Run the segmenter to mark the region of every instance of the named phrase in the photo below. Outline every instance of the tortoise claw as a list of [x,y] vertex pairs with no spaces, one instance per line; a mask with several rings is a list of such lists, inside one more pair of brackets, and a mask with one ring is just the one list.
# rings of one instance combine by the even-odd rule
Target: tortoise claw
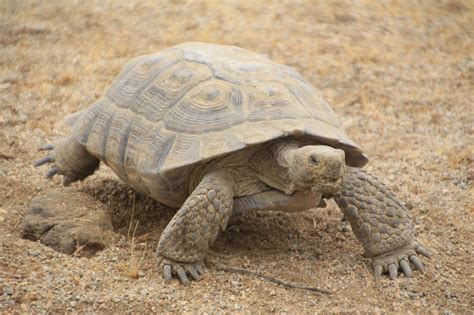
[[39,147],[39,150],[42,151],[49,150],[53,150],[54,148],[55,147],[51,144],[45,144],[47,145],[43,145]]
[[51,156],[46,156],[42,158],[35,161],[33,165],[35,166],[33,167],[38,167],[44,164],[54,162],[54,158]]
[[389,274],[391,279],[396,279],[398,276],[398,269],[396,265],[394,264],[390,264],[388,268],[389,270]]
[[202,278],[204,274],[204,270],[200,262],[194,263],[181,263],[177,262],[161,257],[159,259],[161,260],[160,264],[162,267],[163,277],[166,281],[170,281],[175,275],[183,285],[187,285],[193,280],[198,281]]
[[51,167],[53,168],[50,168],[47,172],[45,176],[46,179],[48,179],[52,177],[60,172],[59,168],[55,167]]
[[190,281],[189,280],[183,267],[182,266],[178,266],[176,269],[176,272],[179,278],[181,283],[185,285],[189,284]]
[[171,265],[167,264],[163,266],[163,276],[166,281],[170,281],[172,278],[172,270]]
[[424,270],[424,266],[423,264],[417,256],[413,255],[411,256],[410,257],[410,261],[414,264],[416,268],[420,270]]
[[400,262],[400,266],[404,273],[407,277],[412,277],[412,270],[409,263],[405,260],[401,260]]
[[[54,152],[50,155],[48,155],[37,160],[33,163],[34,167],[38,167],[46,164],[53,163],[55,162],[54,153]],[[60,172],[60,168],[54,164],[53,165],[46,173],[45,176],[46,179],[49,179]],[[49,150],[53,150],[54,146],[51,144],[46,144],[48,145],[44,145],[39,148],[40,151]]]
[[432,257],[432,253],[426,249],[422,246],[419,246],[414,250],[418,253],[428,258],[431,258]]
[[[420,270],[424,270],[424,266],[417,254],[424,255],[422,256],[430,257],[431,253],[415,241],[414,240],[411,244],[380,255],[373,258],[373,273],[375,277],[379,277],[384,272],[388,272],[391,279],[395,279],[399,276],[399,271],[409,278],[413,276],[413,268]],[[412,263],[414,267],[409,264]]]
[[374,271],[373,272],[375,277],[377,278],[381,276],[383,271],[383,267],[380,265],[378,265],[374,267]]
[[187,273],[189,273],[193,279],[197,281],[201,279],[202,275],[198,272],[196,267],[192,265],[187,265],[186,268]]

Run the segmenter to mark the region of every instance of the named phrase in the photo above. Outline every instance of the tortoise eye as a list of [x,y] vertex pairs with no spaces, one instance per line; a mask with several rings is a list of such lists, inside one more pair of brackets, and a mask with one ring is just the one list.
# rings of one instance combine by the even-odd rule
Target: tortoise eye
[[319,158],[315,155],[310,155],[310,156],[309,160],[311,164],[316,165],[318,165],[320,161],[319,162]]

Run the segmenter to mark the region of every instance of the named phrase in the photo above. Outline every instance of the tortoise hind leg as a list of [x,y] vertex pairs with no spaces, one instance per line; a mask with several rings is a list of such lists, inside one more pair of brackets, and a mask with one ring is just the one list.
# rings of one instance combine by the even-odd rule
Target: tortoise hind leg
[[46,178],[50,178],[56,174],[60,174],[64,176],[63,181],[63,185],[66,186],[75,181],[82,180],[91,175],[98,169],[100,161],[89,153],[84,146],[79,143],[74,138],[69,137],[54,145],[49,144],[41,147],[40,150],[48,150],[52,153],[36,161],[33,166],[37,167],[49,163],[53,164],[46,174]]

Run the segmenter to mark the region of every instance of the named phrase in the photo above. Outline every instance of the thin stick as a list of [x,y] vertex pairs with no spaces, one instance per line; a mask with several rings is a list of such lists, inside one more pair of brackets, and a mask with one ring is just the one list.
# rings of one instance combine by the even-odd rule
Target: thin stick
[[134,191],[133,200],[132,211],[127,234],[127,240],[130,240],[130,235],[132,224],[135,208],[135,197],[136,195]]
[[137,221],[135,226],[134,231],[132,235],[131,244],[131,254],[133,260],[134,251],[135,239],[135,235],[139,222],[140,221]]
[[307,290],[329,295],[333,293],[327,290],[314,287],[301,286],[296,284],[289,283],[261,273],[255,271],[251,271],[246,269],[231,267],[220,265],[216,267],[217,270],[227,272],[233,272],[252,276],[256,276],[268,281],[282,286],[288,288],[293,288]]

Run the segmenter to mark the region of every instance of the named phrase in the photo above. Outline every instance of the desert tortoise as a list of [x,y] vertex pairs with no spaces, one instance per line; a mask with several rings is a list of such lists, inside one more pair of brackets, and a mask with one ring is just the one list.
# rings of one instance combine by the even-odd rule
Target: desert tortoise
[[48,163],[54,164],[45,177],[62,174],[64,185],[86,178],[98,168],[100,161],[106,164],[124,181],[137,190],[169,206],[180,208],[162,234],[157,249],[165,280],[177,276],[184,284],[203,275],[202,261],[220,231],[224,230],[231,214],[251,209],[291,211],[300,211],[316,207],[325,198],[335,198],[368,256],[372,258],[374,274],[379,277],[385,270],[394,279],[400,269],[408,276],[412,275],[410,261],[419,269],[424,268],[417,254],[430,257],[430,253],[416,241],[414,224],[406,208],[379,180],[360,169],[367,161],[361,150],[342,130],[332,109],[306,80],[292,68],[275,63],[263,56],[237,47],[202,43],[184,43],[156,54],[137,57],[128,64],[105,94],[90,107],[67,118],[72,127],[72,135],[55,145],[47,145],[42,148],[53,153],[37,161],[36,166]]

